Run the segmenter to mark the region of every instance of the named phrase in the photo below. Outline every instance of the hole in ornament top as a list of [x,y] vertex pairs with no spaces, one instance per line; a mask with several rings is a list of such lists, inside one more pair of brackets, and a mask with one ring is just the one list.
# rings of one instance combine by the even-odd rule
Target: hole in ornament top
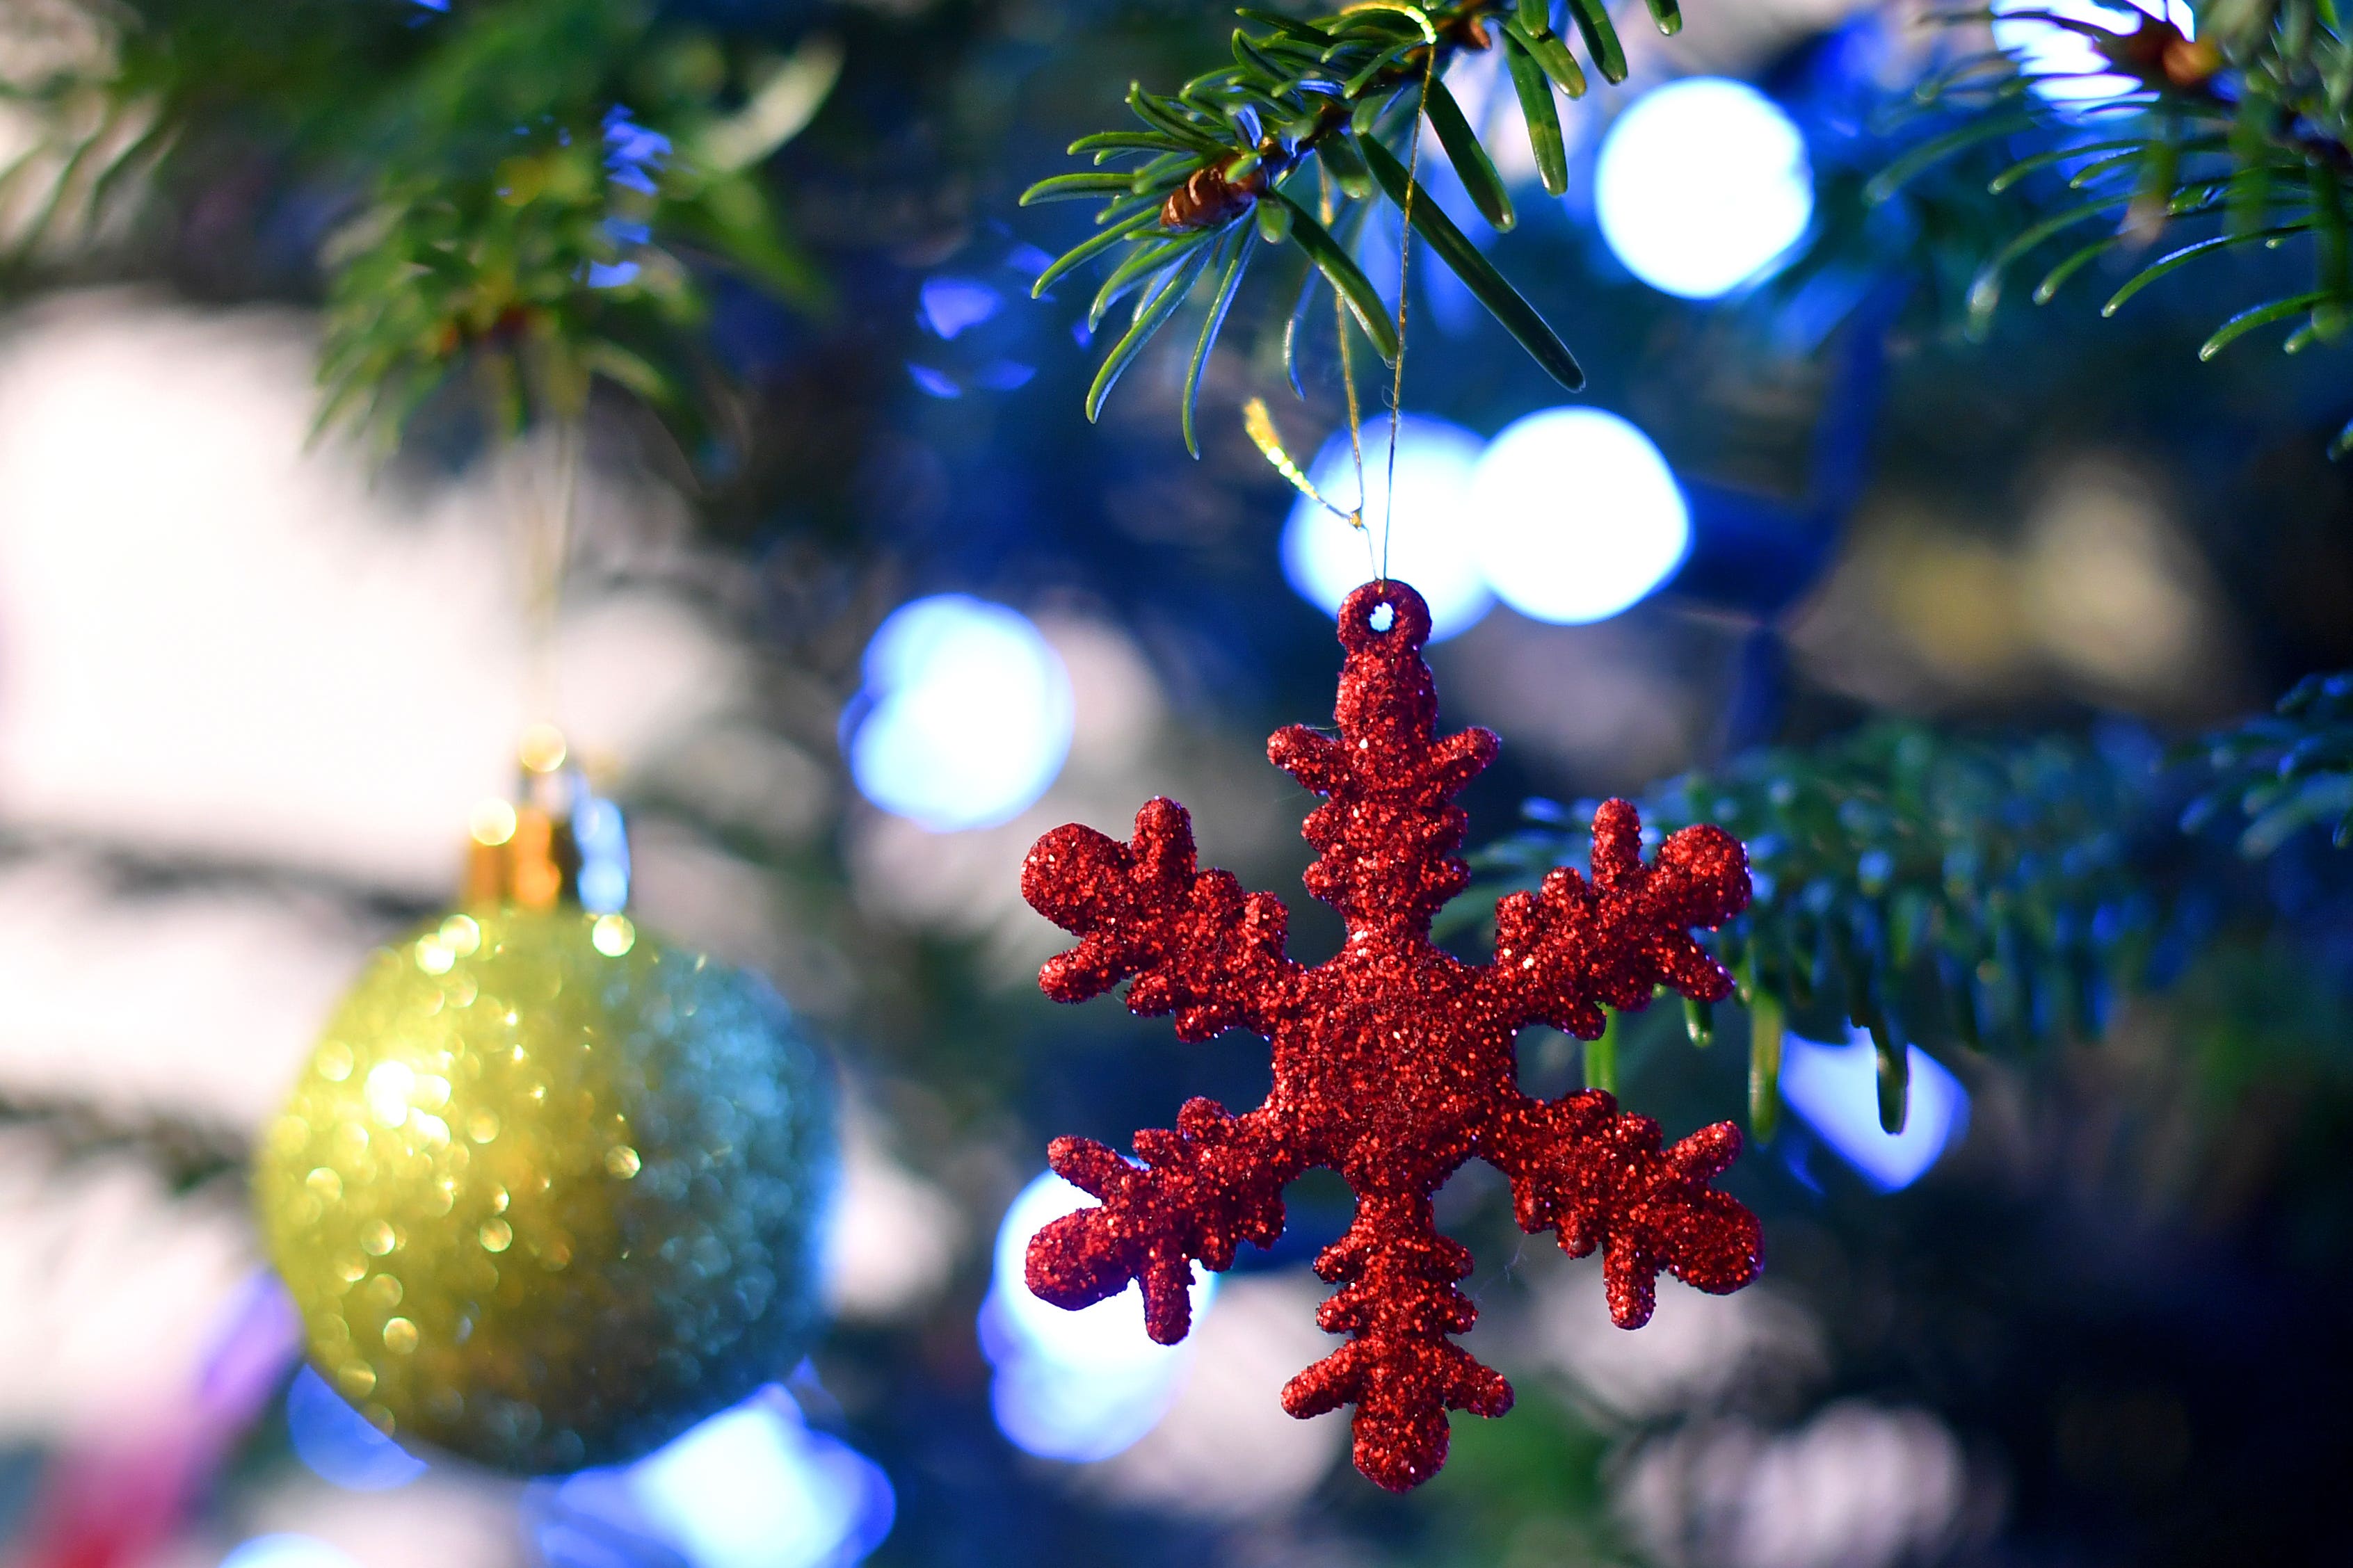
[[1339,608],[1337,630],[1341,644],[1354,654],[1382,648],[1384,659],[1403,658],[1418,652],[1430,639],[1431,623],[1427,603],[1410,585],[1392,578],[1364,583],[1350,593]]

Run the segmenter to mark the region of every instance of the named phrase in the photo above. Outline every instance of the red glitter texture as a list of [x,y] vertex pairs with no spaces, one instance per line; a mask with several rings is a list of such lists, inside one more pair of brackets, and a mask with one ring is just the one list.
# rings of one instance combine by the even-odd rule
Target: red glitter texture
[[1082,940],[1042,968],[1040,986],[1057,1001],[1081,1002],[1132,977],[1126,1003],[1136,1015],[1173,1015],[1179,1037],[1199,1041],[1239,1025],[1271,1041],[1274,1086],[1263,1104],[1238,1117],[1205,1097],[1186,1103],[1175,1128],[1136,1133],[1137,1165],[1092,1140],[1059,1138],[1050,1147],[1052,1169],[1102,1202],[1048,1224],[1029,1243],[1028,1286],[1044,1300],[1077,1310],[1141,1281],[1148,1333],[1170,1344],[1188,1331],[1190,1264],[1228,1268],[1241,1240],[1268,1246],[1282,1234],[1283,1186],[1311,1165],[1337,1170],[1358,1199],[1352,1226],[1314,1267],[1340,1289],[1318,1311],[1320,1326],[1352,1339],[1288,1383],[1283,1406],[1302,1418],[1353,1404],[1355,1463],[1378,1485],[1403,1491],[1434,1476],[1447,1454],[1449,1409],[1501,1416],[1513,1402],[1508,1382],[1451,1342],[1477,1315],[1456,1284],[1472,1268],[1469,1249],[1435,1231],[1430,1196],[1468,1157],[1481,1157],[1509,1177],[1521,1227],[1553,1231],[1572,1258],[1601,1249],[1611,1316],[1626,1329],[1648,1321],[1661,1270],[1717,1294],[1746,1285],[1760,1270],[1758,1224],[1746,1209],[1708,1184],[1739,1152],[1738,1130],[1721,1122],[1664,1148],[1659,1126],[1596,1089],[1540,1102],[1517,1089],[1513,1038],[1532,1022],[1597,1038],[1609,1008],[1644,1007],[1661,984],[1710,1001],[1728,994],[1730,977],[1687,933],[1740,912],[1751,892],[1745,849],[1706,825],[1674,833],[1645,866],[1635,808],[1613,799],[1595,817],[1591,879],[1556,868],[1538,890],[1501,900],[1494,962],[1473,968],[1430,943],[1431,917],[1469,881],[1459,850],[1467,819],[1452,797],[1496,756],[1497,737],[1480,728],[1437,739],[1425,602],[1403,583],[1360,586],[1341,608],[1337,740],[1297,725],[1271,737],[1269,759],[1326,800],[1307,817],[1303,834],[1323,854],[1303,879],[1346,920],[1344,951],[1313,968],[1285,958],[1286,909],[1221,870],[1199,871],[1186,809],[1162,797],[1145,805],[1127,845],[1078,824],[1045,834],[1028,855],[1021,889],[1032,907]]

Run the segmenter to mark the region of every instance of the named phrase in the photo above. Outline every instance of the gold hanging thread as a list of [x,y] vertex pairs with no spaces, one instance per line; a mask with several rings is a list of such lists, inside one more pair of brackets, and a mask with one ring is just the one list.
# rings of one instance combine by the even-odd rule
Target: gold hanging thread
[[1251,396],[1243,406],[1244,426],[1250,438],[1271,467],[1303,495],[1350,526],[1361,530],[1365,528],[1361,506],[1353,511],[1342,509],[1321,493],[1308,474],[1296,464],[1286,449],[1272,421],[1271,411],[1262,398]]
[[1426,16],[1413,6],[1402,5],[1395,7],[1410,15],[1420,26],[1426,40],[1424,68],[1410,137],[1406,188],[1401,207],[1397,324],[1398,351],[1394,363],[1390,397],[1384,515],[1377,577],[1387,580],[1395,508],[1394,482],[1401,410],[1402,387],[1407,347],[1408,289],[1412,237],[1412,215],[1423,126],[1437,60],[1436,36]]
[[[1335,289],[1335,332],[1346,399],[1351,451],[1357,482],[1357,504],[1353,510],[1343,509],[1324,496],[1283,447],[1264,400],[1252,395],[1242,407],[1245,430],[1262,456],[1298,491],[1366,536],[1368,563],[1376,579],[1387,579],[1395,507],[1394,482],[1400,420],[1409,309],[1408,301],[1413,210],[1422,133],[1437,59],[1437,36],[1424,11],[1401,0],[1365,0],[1346,9],[1381,9],[1406,15],[1419,26],[1426,40],[1424,65],[1409,143],[1407,185],[1402,203],[1396,323],[1398,345],[1388,401],[1389,420],[1383,529],[1376,555],[1364,511],[1366,496],[1361,413],[1354,374],[1345,305]],[[1319,205],[1321,220],[1329,227],[1336,216],[1331,175],[1319,161]]]

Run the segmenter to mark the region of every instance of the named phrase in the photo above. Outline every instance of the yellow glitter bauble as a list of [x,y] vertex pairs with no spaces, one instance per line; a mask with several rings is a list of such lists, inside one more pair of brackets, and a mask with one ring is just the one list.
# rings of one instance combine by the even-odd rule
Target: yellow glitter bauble
[[438,921],[375,958],[330,1025],[257,1161],[254,1190],[270,1256],[296,1300],[320,1371],[381,1427],[506,1471],[537,1473],[630,1459],[790,1371],[817,1327],[817,1245],[837,1165],[830,1072],[776,993],[757,977],[660,945],[617,915],[485,907]]

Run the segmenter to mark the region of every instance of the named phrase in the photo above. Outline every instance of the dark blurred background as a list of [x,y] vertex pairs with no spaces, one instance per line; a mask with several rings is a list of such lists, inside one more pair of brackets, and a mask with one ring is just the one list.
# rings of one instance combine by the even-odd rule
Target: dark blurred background
[[[1187,331],[1156,343],[1090,426],[1087,286],[1029,287],[1089,226],[1080,207],[1016,205],[1074,137],[1117,123],[1130,79],[1169,87],[1224,58],[1227,15],[1161,0],[669,0],[732,50],[802,63],[807,103],[766,180],[826,293],[810,305],[720,277],[699,332],[734,388],[727,441],[697,448],[617,395],[591,405],[574,578],[554,652],[558,719],[632,829],[634,912],[681,942],[765,971],[834,1046],[849,1092],[848,1171],[827,1285],[836,1326],[783,1391],[629,1473],[512,1484],[401,1454],[281,1359],[238,1370],[270,1309],[238,1177],[177,1180],[157,1147],[237,1145],[266,1118],[364,952],[448,900],[469,808],[504,787],[529,661],[510,525],[547,460],[542,437],[499,448],[436,405],[385,467],[339,435],[311,442],[321,245],[354,200],[276,121],[216,114],[171,174],[48,237],[0,301],[0,1090],[28,1114],[0,1133],[0,1530],[42,1568],[817,1568],[820,1564],[1640,1564],[1784,1568],[2336,1561],[2353,1371],[2343,1295],[2353,1234],[2347,867],[2316,843],[2250,873],[2295,936],[2118,1006],[2103,1038],[2019,1058],[1936,1051],[1901,1139],[1876,1131],[1867,1045],[1791,1043],[1786,1125],[1725,1181],[1765,1219],[1765,1279],[1723,1300],[1667,1284],[1650,1328],[1609,1327],[1597,1268],[1517,1235],[1501,1181],[1468,1169],[1440,1196],[1441,1221],[1477,1252],[1475,1351],[1520,1391],[1506,1420],[1458,1419],[1444,1474],[1393,1499],[1348,1468],[1342,1417],[1290,1421],[1275,1392],[1324,1348],[1308,1262],[1347,1218],[1337,1181],[1303,1181],[1281,1246],[1244,1255],[1175,1352],[1144,1342],[1132,1296],[1067,1321],[1004,1274],[1027,1231],[1070,1202],[1042,1173],[1046,1139],[1166,1125],[1188,1094],[1248,1105],[1269,1079],[1256,1038],[1184,1046],[1111,1004],[1057,1009],[1033,985],[1060,937],[1018,897],[1023,850],[1063,820],[1117,829],[1154,793],[1191,807],[1207,858],[1285,897],[1303,957],[1330,951],[1338,923],[1299,889],[1306,795],[1262,761],[1267,731],[1330,711],[1337,595],[1365,574],[1361,542],[1293,496],[1241,431],[1252,394],[1334,493],[1353,489],[1327,319],[1288,390],[1279,345],[1293,283],[1254,279],[1204,384],[1199,460],[1177,432]],[[2104,321],[2091,294],[2009,302],[1973,340],[1953,297],[1983,184],[1866,209],[1858,191],[1898,143],[1886,118],[1941,45],[1908,0],[1692,0],[1679,37],[1626,22],[1630,80],[1563,107],[1570,190],[1545,197],[1495,58],[1467,57],[1451,78],[1521,206],[1490,253],[1575,347],[1592,381],[1570,401],[1426,255],[1415,253],[1391,563],[1440,605],[1445,715],[1502,732],[1504,758],[1467,795],[1474,847],[1517,826],[1523,800],[1593,797],[1897,714],[1971,736],[2053,731],[2146,757],[2353,658],[2353,475],[2325,454],[2353,406],[2334,353],[2196,355],[2223,295],[2302,264],[2255,250],[2169,279]],[[264,12],[9,0],[0,71],[19,84],[173,26],[266,55]],[[1744,1110],[1738,1012],[1705,1053],[1665,1007],[1630,1022],[1620,1090],[1676,1135]],[[81,176],[44,152],[44,103],[8,103],[4,226]],[[1575,1043],[1539,1029],[1521,1040],[1524,1083],[1554,1093],[1578,1082]],[[424,37],[446,7],[341,0]],[[1359,248],[1386,289],[1398,242],[1376,221]],[[1368,375],[1370,460],[1388,433]]]

